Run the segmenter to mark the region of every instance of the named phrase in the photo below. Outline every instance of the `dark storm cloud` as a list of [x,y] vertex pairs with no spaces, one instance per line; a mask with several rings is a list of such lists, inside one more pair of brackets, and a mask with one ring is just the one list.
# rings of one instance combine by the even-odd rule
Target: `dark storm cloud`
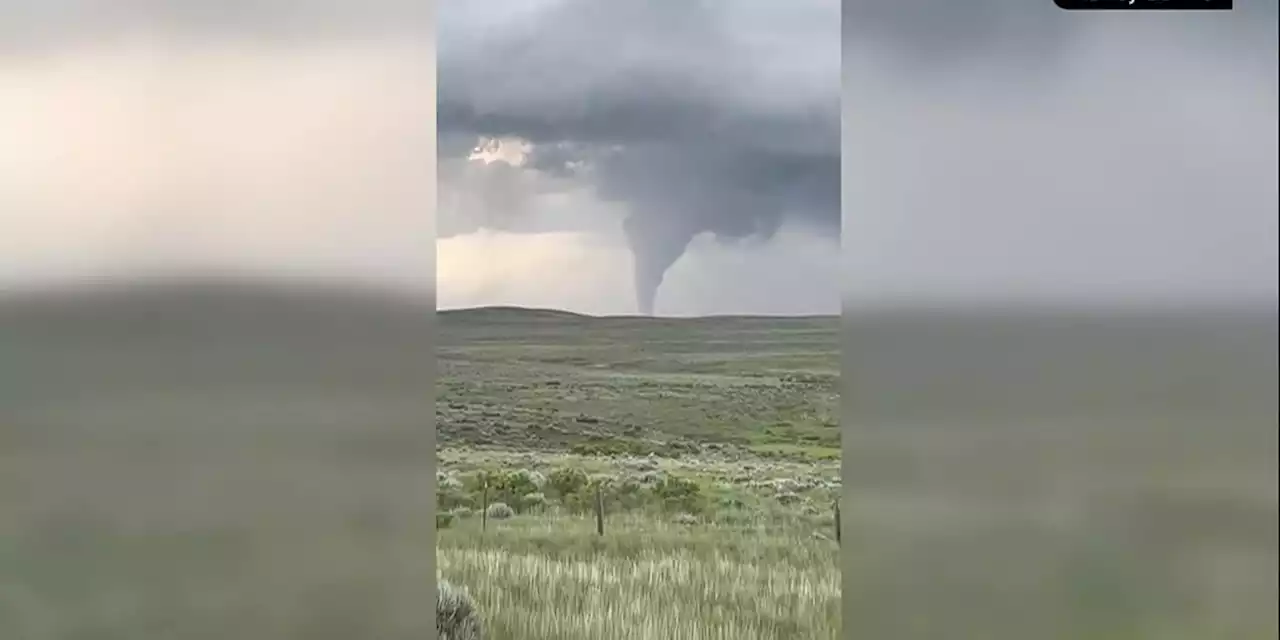
[[655,293],[665,273],[698,233],[709,232],[723,239],[771,236],[787,218],[800,221],[835,237],[839,227],[839,7],[835,0],[786,4],[630,0],[603,3],[584,0],[525,5],[520,19],[480,27],[476,15],[444,9],[441,18],[438,119],[442,152],[468,150],[478,136],[517,137],[533,143],[527,167],[556,175],[578,174],[594,186],[599,197],[624,203],[630,212],[625,227],[635,255],[637,302],[642,312],[651,312]]
[[1022,62],[1019,57],[1040,58],[1060,47],[1071,31],[1070,18],[1065,20],[1051,0],[976,0],[972,2],[948,2],[941,0],[904,0],[897,2],[865,2],[844,0],[842,4],[842,39],[857,46],[889,49],[913,62],[963,59],[974,56],[1004,57],[1006,62]]

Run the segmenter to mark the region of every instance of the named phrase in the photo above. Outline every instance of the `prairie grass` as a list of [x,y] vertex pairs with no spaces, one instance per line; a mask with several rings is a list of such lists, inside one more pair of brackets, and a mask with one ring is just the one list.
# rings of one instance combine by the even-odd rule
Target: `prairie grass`
[[839,551],[835,541],[816,538],[807,528],[728,529],[714,525],[680,525],[641,515],[621,516],[609,520],[606,535],[598,538],[590,518],[523,515],[503,523],[490,522],[483,534],[475,518],[439,533],[437,560],[442,575],[450,581],[468,586],[493,640],[516,638],[531,640],[619,639],[832,639],[840,637],[840,582]]

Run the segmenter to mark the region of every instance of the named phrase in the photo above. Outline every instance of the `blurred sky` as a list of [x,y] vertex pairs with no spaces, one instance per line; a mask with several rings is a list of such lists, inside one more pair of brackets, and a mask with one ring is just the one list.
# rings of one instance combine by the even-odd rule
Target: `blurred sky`
[[370,282],[428,292],[433,270],[434,140],[434,33],[429,3],[376,0],[372,2],[150,2],[126,0],[105,5],[84,0],[4,0],[0,10],[0,288],[30,287],[58,282],[211,269]]
[[1275,2],[1240,3],[1234,12],[1065,12],[1047,2],[910,0],[900,3],[844,3],[843,189],[845,294],[858,305],[983,299],[998,302],[1139,304],[1202,301],[1260,301],[1274,308],[1277,282],[1277,51]]
[[[895,4],[844,3],[843,61],[835,51],[834,0],[787,3],[621,3],[608,9],[578,0],[508,0],[440,6],[441,103],[455,115],[441,121],[439,207],[436,181],[436,52],[430,8],[416,2],[115,2],[109,11],[87,0],[5,0],[0,15],[0,288],[122,273],[153,273],[216,266],[262,273],[317,274],[425,289],[438,262],[439,305],[525,304],[599,313],[632,312],[631,256],[620,223],[626,215],[708,216],[661,286],[660,311],[666,314],[836,312],[839,263],[853,276],[848,294],[864,300],[894,297],[1140,298],[1197,296],[1275,300],[1277,222],[1277,59],[1275,3],[1251,3],[1231,13],[1067,13],[1047,2],[914,0]],[[843,65],[842,221],[830,216],[825,186],[836,70]],[[690,142],[659,134],[709,122],[723,128]],[[472,153],[481,134],[506,135],[505,152]],[[621,147],[628,164],[600,160]],[[788,177],[763,187],[757,175]],[[607,106],[598,119],[581,105]],[[563,167],[600,166],[566,176]],[[522,136],[539,143],[520,153]]]

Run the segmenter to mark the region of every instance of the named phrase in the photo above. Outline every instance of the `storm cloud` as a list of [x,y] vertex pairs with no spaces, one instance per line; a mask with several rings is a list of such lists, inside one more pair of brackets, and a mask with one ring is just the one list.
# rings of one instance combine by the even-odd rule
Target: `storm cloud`
[[[834,0],[790,3],[784,9],[767,3],[675,2],[565,0],[560,2],[491,3],[484,15],[459,5],[440,8],[438,116],[442,171],[451,161],[469,155],[478,139],[514,139],[526,144],[519,171],[588,188],[594,197],[621,205],[627,219],[622,223],[632,254],[636,304],[641,313],[653,313],[656,293],[666,274],[698,234],[708,233],[723,241],[771,237],[787,223],[831,239],[838,238],[840,222],[839,6]],[[442,206],[441,230],[444,235],[478,228],[519,229],[519,196],[466,213]],[[502,192],[518,179],[507,175],[493,191]],[[504,163],[494,163],[493,171],[512,172]]]
[[897,3],[844,3],[842,69],[844,82],[843,181],[845,295],[860,304],[1087,303],[1124,304],[1275,303],[1277,224],[1277,73],[1276,2],[1242,3],[1233,12],[1066,12],[1049,3],[989,0],[960,5],[939,0],[913,0]]

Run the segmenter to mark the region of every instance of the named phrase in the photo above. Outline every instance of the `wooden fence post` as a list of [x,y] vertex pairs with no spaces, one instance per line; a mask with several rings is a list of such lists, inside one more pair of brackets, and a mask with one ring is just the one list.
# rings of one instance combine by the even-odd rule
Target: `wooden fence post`
[[603,502],[600,485],[595,486],[595,505],[596,527],[598,536],[604,536],[604,515]]
[[839,498],[837,498],[834,505],[835,521],[835,533],[838,544],[841,542],[841,516]]
[[487,527],[488,490],[488,482],[487,478],[483,480],[482,489],[482,533],[486,531]]

